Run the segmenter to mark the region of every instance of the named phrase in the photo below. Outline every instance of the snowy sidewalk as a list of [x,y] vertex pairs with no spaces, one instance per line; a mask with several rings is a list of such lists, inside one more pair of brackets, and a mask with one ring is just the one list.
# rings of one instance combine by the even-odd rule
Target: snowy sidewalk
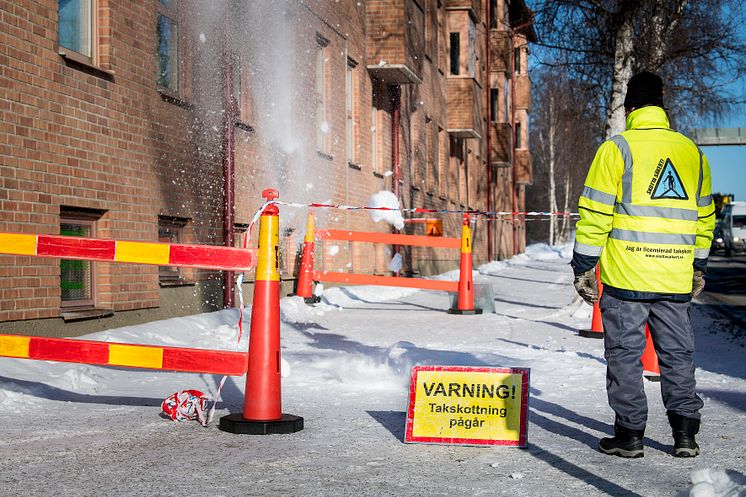
[[[693,468],[746,471],[746,439],[743,422],[746,405],[746,344],[733,335],[730,325],[703,305],[694,305],[692,314],[697,332],[698,390],[705,400],[700,458],[679,461],[670,455],[672,443],[658,384],[646,382],[650,411],[644,459],[625,460],[596,452],[597,439],[611,433],[612,414],[606,403],[602,341],[577,337],[577,329],[589,326],[591,309],[576,298],[566,257],[541,245],[514,259],[481,267],[475,282],[491,284],[497,313],[474,316],[448,315],[448,294],[373,287],[327,288],[323,302],[312,309],[295,297],[282,300],[282,344],[289,371],[283,382],[283,411],[305,417],[305,430],[291,435],[259,437],[233,435],[192,422],[177,424],[159,417],[161,400],[175,391],[191,387],[213,392],[219,377],[4,359],[0,364],[0,495],[213,495],[350,495],[673,496],[687,488]],[[415,364],[476,365],[531,368],[529,446],[525,449],[402,444],[410,367]],[[194,347],[231,349],[237,312],[232,310],[107,331],[88,338]],[[228,378],[217,415],[240,411],[245,378]],[[735,484],[737,476],[730,476],[724,483]]]

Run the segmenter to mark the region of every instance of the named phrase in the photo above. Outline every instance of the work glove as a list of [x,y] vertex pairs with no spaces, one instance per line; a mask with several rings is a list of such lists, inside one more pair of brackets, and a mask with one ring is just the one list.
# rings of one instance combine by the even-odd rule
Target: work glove
[[594,268],[575,276],[574,285],[577,292],[589,305],[595,304],[598,300],[599,296],[598,285],[595,274],[595,268]]
[[692,297],[695,298],[704,290],[705,284],[704,272],[699,270],[695,270],[693,274]]

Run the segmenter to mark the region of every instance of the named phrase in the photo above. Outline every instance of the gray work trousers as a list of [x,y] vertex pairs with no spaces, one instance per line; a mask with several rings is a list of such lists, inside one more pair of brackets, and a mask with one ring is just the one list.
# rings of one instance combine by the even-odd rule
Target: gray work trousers
[[703,401],[695,392],[695,383],[693,358],[694,340],[689,307],[690,302],[678,302],[662,300],[648,301],[621,300],[603,292],[600,303],[604,329],[605,355],[607,362],[607,374],[606,385],[609,404],[616,414],[616,422],[629,429],[644,430],[647,418],[647,400],[643,385],[643,369],[641,359],[646,343],[645,325],[648,324],[658,358],[661,377],[662,400],[667,410],[685,417],[699,419]]

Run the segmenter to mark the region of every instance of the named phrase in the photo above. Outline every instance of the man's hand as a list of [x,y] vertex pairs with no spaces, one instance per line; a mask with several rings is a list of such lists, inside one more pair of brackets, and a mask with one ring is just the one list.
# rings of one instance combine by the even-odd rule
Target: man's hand
[[705,286],[705,280],[703,271],[695,270],[693,274],[692,297],[695,298],[702,292]]
[[595,304],[598,300],[599,296],[598,285],[595,274],[595,268],[575,276],[574,285],[577,292],[589,305]]

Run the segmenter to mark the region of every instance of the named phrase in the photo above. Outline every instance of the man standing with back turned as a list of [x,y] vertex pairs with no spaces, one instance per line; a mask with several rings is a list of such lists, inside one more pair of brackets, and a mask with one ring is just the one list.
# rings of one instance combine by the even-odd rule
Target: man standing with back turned
[[657,75],[646,71],[633,76],[628,83],[625,101],[626,131],[604,142],[599,148],[588,173],[579,203],[579,214],[572,265],[575,275],[575,288],[588,304],[599,300],[594,268],[600,259],[601,280],[604,286],[600,304],[604,329],[605,355],[608,364],[606,383],[609,404],[615,413],[614,436],[600,440],[599,451],[623,457],[643,457],[643,433],[647,418],[647,400],[644,390],[641,357],[646,344],[645,325],[649,325],[660,367],[662,397],[673,432],[675,457],[694,457],[700,453],[695,437],[699,430],[702,401],[696,393],[693,361],[694,341],[689,308],[691,298],[704,289],[704,278],[715,221],[709,165],[704,155],[692,141],[671,129],[663,104],[663,82]]

